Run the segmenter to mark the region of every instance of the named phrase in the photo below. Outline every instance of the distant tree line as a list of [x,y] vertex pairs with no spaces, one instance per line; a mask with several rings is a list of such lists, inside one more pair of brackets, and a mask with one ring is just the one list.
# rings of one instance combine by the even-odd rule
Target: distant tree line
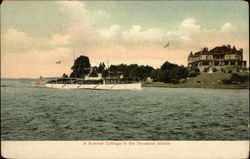
[[98,76],[98,73],[102,74],[103,77],[111,76],[114,77],[120,77],[121,75],[126,78],[126,77],[131,78],[136,78],[140,80],[145,80],[149,77],[154,81],[156,81],[168,83],[178,83],[182,80],[180,79],[185,79],[188,77],[194,77],[198,75],[199,73],[199,69],[194,67],[190,68],[185,67],[182,65],[180,66],[176,64],[171,63],[167,61],[158,69],[151,67],[153,66],[132,64],[128,65],[127,64],[111,65],[108,69],[103,62],[98,65],[100,66],[95,66],[91,67],[89,60],[89,58],[85,56],[80,56],[75,60],[74,64],[71,69],[73,70],[71,74],[70,73],[70,77],[79,77],[77,78],[83,77],[87,75],[94,77]]

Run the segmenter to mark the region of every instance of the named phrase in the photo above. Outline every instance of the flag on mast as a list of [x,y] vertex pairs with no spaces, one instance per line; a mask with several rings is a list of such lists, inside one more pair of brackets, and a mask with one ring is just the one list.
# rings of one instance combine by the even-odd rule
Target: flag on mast
[[56,64],[61,64],[62,61],[60,60],[61,61],[56,61]]

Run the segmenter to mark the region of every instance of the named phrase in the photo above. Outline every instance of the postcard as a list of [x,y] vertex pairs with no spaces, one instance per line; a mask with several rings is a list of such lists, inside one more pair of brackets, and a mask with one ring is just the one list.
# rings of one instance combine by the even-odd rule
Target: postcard
[[1,155],[6,158],[130,158],[248,158],[249,154],[249,25],[248,3],[244,1],[125,1],[108,1],[3,1],[1,5]]

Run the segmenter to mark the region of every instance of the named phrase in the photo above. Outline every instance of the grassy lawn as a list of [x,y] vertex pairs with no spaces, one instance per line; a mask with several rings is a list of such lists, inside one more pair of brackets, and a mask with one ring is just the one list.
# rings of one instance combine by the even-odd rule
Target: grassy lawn
[[[220,72],[215,72],[213,73],[202,73],[196,77],[190,78],[184,83],[178,84],[167,83],[159,82],[145,82],[141,85],[144,87],[166,87],[179,88],[183,87],[200,88],[249,88],[248,82],[247,82],[240,84],[229,85],[225,85],[221,83],[221,80],[230,79],[231,75],[232,74]],[[242,72],[238,74],[247,74],[248,76],[248,72]],[[200,81],[200,83],[197,83],[197,81]]]

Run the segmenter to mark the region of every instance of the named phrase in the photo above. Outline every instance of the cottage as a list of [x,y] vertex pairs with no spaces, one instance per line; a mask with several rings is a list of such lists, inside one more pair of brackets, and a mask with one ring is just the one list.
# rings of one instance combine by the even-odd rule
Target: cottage
[[212,48],[214,49],[209,50],[206,47],[200,51],[195,53],[191,52],[188,58],[188,66],[190,67],[194,67],[192,66],[199,68],[200,71],[204,71],[204,69],[215,68],[218,70],[221,70],[229,68],[227,67],[238,66],[246,66],[246,61],[243,60],[243,49],[237,50],[233,45],[232,49],[230,45],[225,46],[224,44],[223,46]]

